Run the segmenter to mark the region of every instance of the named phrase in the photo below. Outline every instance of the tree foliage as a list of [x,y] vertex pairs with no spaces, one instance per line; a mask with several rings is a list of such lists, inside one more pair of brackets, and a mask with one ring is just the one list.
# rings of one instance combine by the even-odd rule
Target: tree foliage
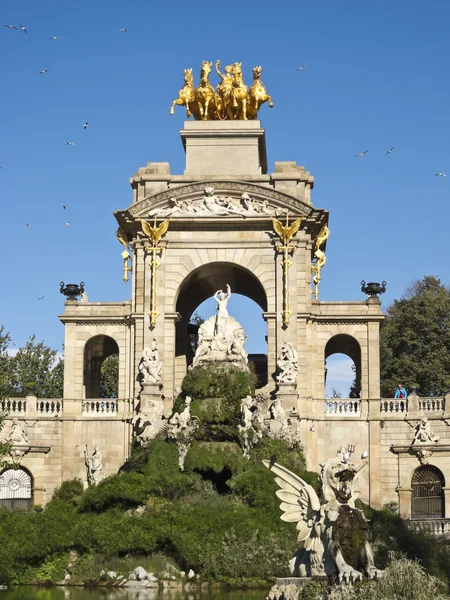
[[388,309],[385,323],[381,333],[381,392],[383,397],[392,397],[397,385],[401,383],[410,388],[417,385],[421,396],[433,396],[445,394],[450,388],[450,289],[433,276],[426,276],[420,281],[414,282],[400,300],[396,300]]
[[58,356],[58,352],[42,342],[37,342],[34,334],[30,337],[25,346],[19,348],[16,354],[12,355],[8,350],[12,345],[11,335],[5,331],[4,327],[0,325],[0,397],[24,397],[31,391],[39,397],[48,398],[61,398],[63,393],[64,360]]
[[100,376],[100,398],[118,398],[118,388],[119,366],[119,356],[117,353],[106,358],[101,365]]

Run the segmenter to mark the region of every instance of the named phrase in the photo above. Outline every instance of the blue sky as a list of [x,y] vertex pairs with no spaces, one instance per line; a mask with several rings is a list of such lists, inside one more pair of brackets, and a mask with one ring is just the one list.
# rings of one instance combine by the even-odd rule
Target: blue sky
[[[313,205],[329,210],[331,235],[327,244],[328,265],[323,269],[320,297],[325,300],[359,300],[361,279],[387,282],[384,306],[400,296],[411,281],[431,273],[450,283],[447,224],[450,216],[450,81],[448,76],[450,3],[439,0],[427,5],[419,1],[313,0],[307,2],[207,3],[78,0],[52,1],[2,0],[0,24],[24,25],[29,33],[0,27],[1,81],[0,195],[1,199],[4,283],[0,301],[0,320],[19,346],[33,333],[53,347],[62,347],[64,329],[57,318],[64,308],[58,282],[85,282],[90,301],[127,300],[131,289],[121,281],[121,247],[115,239],[116,222],[111,213],[132,203],[128,177],[149,161],[170,161],[173,174],[183,172],[184,156],[178,132],[186,115],[180,107],[171,118],[168,110],[182,83],[183,68],[193,67],[197,82],[201,60],[242,61],[245,81],[250,82],[252,66],[263,65],[262,78],[274,100],[275,108],[262,107],[260,116],[267,138],[270,171],[275,160],[296,160],[314,175]],[[250,312],[244,304],[237,315],[248,331],[250,351],[259,325],[246,321]],[[437,172],[448,173],[448,178],[433,176]],[[368,150],[364,159],[353,155]]]

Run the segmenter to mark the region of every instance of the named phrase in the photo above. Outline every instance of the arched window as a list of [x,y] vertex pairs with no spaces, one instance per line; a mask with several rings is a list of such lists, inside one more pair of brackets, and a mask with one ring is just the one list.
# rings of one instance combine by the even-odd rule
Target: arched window
[[0,476],[0,506],[5,507],[9,509],[27,512],[31,509],[33,502],[33,494],[32,479],[29,473],[24,470],[25,469],[6,469]]
[[[98,335],[93,337],[86,342],[84,353],[84,376],[85,398],[118,397],[114,388],[119,385],[114,381],[114,385],[111,383],[105,386],[105,372],[102,373],[102,366],[106,359],[114,355],[119,355],[119,349],[115,340],[109,336],[103,335]],[[113,367],[111,374],[117,373],[117,368],[114,372],[114,366],[117,366],[117,362],[112,361],[109,366]],[[105,395],[105,387],[109,390]]]
[[[361,393],[361,349],[357,340],[351,336],[346,334],[339,334],[332,337],[326,344],[324,357],[325,361],[325,372],[324,383],[326,391],[326,397],[359,398]],[[331,392],[335,390],[336,394]]]
[[412,479],[412,496],[411,519],[439,519],[445,517],[444,491],[445,483],[443,475],[440,470],[433,466],[426,466],[418,467],[414,473]]

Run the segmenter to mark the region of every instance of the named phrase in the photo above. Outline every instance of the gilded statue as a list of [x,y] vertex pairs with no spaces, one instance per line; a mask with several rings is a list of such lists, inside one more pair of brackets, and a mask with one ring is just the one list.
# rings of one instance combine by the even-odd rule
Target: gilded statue
[[237,62],[225,66],[225,74],[220,71],[220,59],[215,62],[215,69],[220,81],[216,88],[210,83],[209,78],[212,68],[212,62],[206,61],[202,62],[199,85],[195,88],[192,68],[184,70],[184,87],[178,92],[178,99],[174,100],[169,113],[174,114],[176,105],[185,106],[188,118],[192,116],[197,120],[238,120],[257,119],[259,109],[263,103],[268,102],[270,107],[274,107],[272,99],[261,80],[262,67],[258,66],[253,69],[253,82],[250,88],[244,83],[241,62]]
[[185,106],[186,108],[187,117],[190,118],[193,114],[196,120],[199,118],[199,112],[195,94],[194,79],[192,71],[192,68],[184,70],[184,77],[185,85],[178,93],[178,99],[173,101],[170,111],[171,116],[174,114],[176,105]]
[[271,96],[267,94],[267,91],[260,79],[262,71],[262,66],[257,66],[252,69],[253,75],[253,82],[248,94],[247,119],[256,119],[258,111],[262,104],[268,101],[270,109],[274,106]]

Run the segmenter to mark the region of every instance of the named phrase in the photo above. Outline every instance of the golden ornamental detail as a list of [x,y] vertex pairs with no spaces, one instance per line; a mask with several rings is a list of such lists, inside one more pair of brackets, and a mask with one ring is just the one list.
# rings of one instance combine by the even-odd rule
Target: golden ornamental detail
[[320,231],[315,241],[315,249],[314,256],[316,260],[312,267],[312,271],[314,274],[313,281],[314,285],[314,289],[312,293],[317,301],[319,298],[319,292],[318,287],[321,280],[321,271],[327,260],[325,253],[321,250],[321,246],[323,245],[330,235],[330,231],[326,224]]
[[292,313],[290,309],[289,302],[288,275],[288,270],[292,264],[292,262],[289,257],[289,254],[294,252],[294,246],[289,245],[290,240],[294,237],[300,227],[301,223],[306,217],[299,218],[289,225],[289,218],[287,212],[286,217],[286,225],[283,225],[280,221],[273,217],[271,217],[274,231],[279,237],[282,243],[282,244],[275,249],[283,255],[282,263],[283,275],[283,309],[282,311],[283,325],[287,327]]
[[151,242],[152,245],[146,247],[146,251],[151,254],[150,271],[151,269],[151,285],[150,308],[149,314],[151,327],[155,327],[156,320],[160,313],[157,311],[156,304],[156,272],[161,263],[159,261],[157,256],[162,254],[163,248],[159,244],[162,237],[168,230],[170,220],[169,218],[157,225],[156,216],[155,217],[153,226],[143,219],[139,219],[143,232]]
[[238,62],[225,66],[225,73],[220,72],[220,63],[218,59],[215,64],[215,70],[221,81],[215,89],[209,81],[209,76],[212,69],[212,62],[202,61],[199,86],[195,87],[192,68],[184,70],[184,87],[178,92],[178,98],[172,103],[170,114],[174,114],[175,106],[185,106],[188,119],[192,116],[197,120],[252,120],[257,119],[259,109],[263,103],[269,101],[269,107],[273,107],[272,99],[261,80],[262,66],[253,67],[253,84],[249,87],[243,82],[242,63]]
[[123,281],[127,282],[129,278],[127,273],[132,271],[132,269],[129,265],[129,261],[131,257],[129,250],[129,241],[126,234],[120,226],[116,232],[116,236],[118,240],[126,249],[121,253],[124,263],[123,264]]

